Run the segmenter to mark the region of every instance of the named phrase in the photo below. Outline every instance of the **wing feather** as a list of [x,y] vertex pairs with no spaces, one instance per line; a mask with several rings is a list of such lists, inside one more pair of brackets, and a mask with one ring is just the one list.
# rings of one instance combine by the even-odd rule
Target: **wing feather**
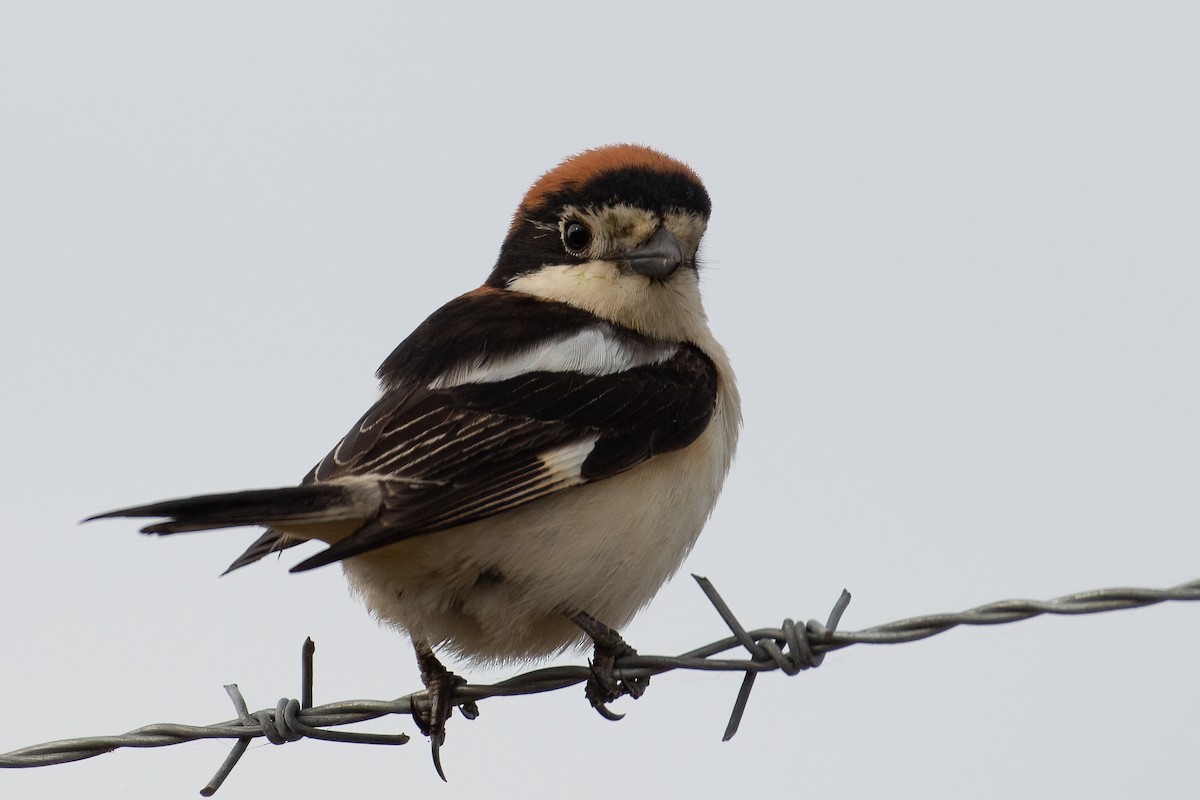
[[[593,355],[578,369],[548,369],[516,375],[500,360],[473,355],[471,361],[450,365],[441,375],[419,382],[389,373],[381,397],[304,481],[323,482],[350,476],[378,478],[384,498],[378,513],[352,534],[296,566],[293,571],[306,570],[406,539],[483,519],[565,489],[616,474],[661,453],[688,446],[707,426],[716,404],[716,367],[696,346],[668,345],[603,323],[585,337],[542,339],[540,347],[578,347],[578,341],[607,336],[614,361],[608,365]],[[293,543],[280,533],[276,540],[260,541],[236,565]],[[579,362],[565,357],[538,362],[560,366]],[[513,358],[531,360],[523,351]]]

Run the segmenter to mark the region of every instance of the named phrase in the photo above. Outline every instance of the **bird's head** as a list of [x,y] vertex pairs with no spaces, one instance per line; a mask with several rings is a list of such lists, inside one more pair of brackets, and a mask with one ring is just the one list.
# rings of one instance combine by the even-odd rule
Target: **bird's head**
[[488,286],[521,292],[581,307],[604,319],[661,338],[688,339],[695,324],[703,325],[703,312],[699,302],[696,256],[712,205],[699,178],[688,166],[652,149],[624,143],[587,151],[568,159],[540,178],[528,191],[516,212]]

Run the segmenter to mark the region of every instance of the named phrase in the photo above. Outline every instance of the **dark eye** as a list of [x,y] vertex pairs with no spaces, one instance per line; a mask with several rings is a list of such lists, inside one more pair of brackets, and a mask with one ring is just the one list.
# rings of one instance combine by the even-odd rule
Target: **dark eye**
[[567,249],[575,253],[580,253],[585,250],[590,243],[592,238],[591,232],[583,223],[576,221],[570,221],[565,223],[562,236],[563,241]]

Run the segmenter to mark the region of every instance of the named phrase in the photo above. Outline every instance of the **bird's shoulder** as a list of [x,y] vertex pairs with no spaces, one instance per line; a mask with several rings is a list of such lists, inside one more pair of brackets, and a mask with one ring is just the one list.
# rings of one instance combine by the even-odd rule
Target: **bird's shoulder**
[[657,340],[606,322],[566,304],[500,290],[482,290],[459,297],[434,313],[388,357],[378,372],[384,388],[380,399],[308,477],[308,481],[369,472],[456,482],[493,459],[508,460],[517,450],[531,456],[567,442],[585,441],[597,443],[583,472],[592,479],[617,472],[657,453],[687,446],[706,425],[716,403],[717,379],[714,362],[693,344]]
[[444,383],[450,371],[489,361],[496,362],[536,348],[544,350],[558,341],[585,333],[610,343],[611,350],[652,348],[661,343],[625,328],[603,321],[587,311],[566,303],[484,285],[446,303],[427,318],[393,350],[378,369],[377,374],[385,389],[414,384]]

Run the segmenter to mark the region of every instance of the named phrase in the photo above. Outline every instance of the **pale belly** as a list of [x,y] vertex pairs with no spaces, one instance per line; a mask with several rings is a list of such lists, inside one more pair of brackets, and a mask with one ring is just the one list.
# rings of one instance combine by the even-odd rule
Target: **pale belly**
[[680,566],[710,514],[729,465],[732,445],[727,426],[737,422],[722,415],[688,448],[660,456],[615,477],[560,492],[522,507],[469,525],[412,539],[346,560],[342,565],[353,590],[379,620],[472,663],[510,661],[555,653],[582,642],[582,634],[563,614],[581,611],[614,628],[622,628]]

